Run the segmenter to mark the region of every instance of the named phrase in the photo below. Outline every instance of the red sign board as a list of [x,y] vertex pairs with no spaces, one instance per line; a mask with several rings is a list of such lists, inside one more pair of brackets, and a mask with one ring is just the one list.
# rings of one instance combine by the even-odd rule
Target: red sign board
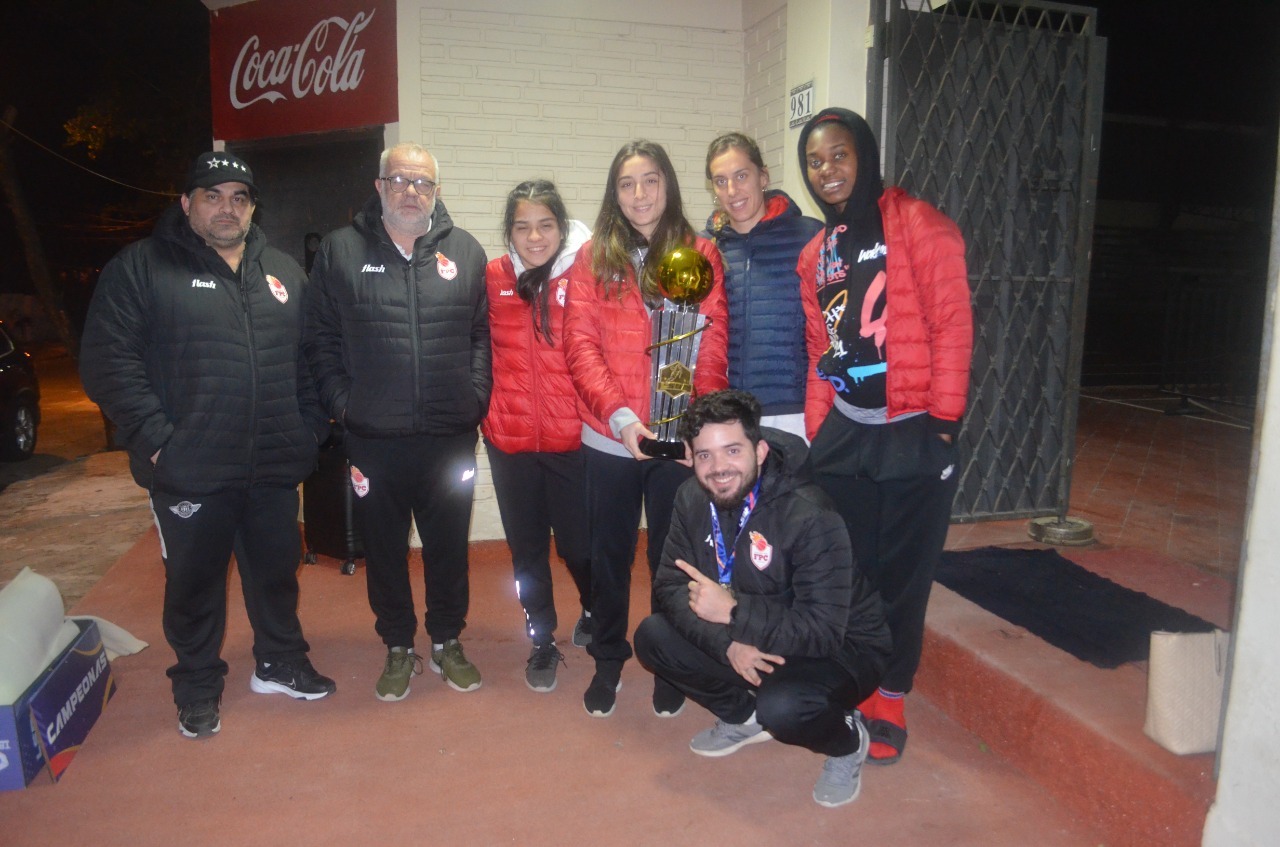
[[395,0],[260,0],[211,12],[211,82],[214,137],[223,140],[255,139],[383,124],[398,121]]

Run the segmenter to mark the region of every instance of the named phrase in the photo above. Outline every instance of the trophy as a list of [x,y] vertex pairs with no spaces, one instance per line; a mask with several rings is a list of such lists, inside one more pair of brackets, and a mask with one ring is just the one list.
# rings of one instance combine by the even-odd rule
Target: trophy
[[652,374],[652,396],[648,428],[657,435],[656,439],[642,438],[639,443],[640,451],[653,458],[679,459],[685,456],[685,446],[677,434],[678,425],[690,402],[701,334],[711,321],[699,312],[699,305],[710,293],[714,280],[711,262],[701,253],[691,246],[677,248],[662,258],[657,270],[657,281],[664,300],[662,306],[651,313],[652,343],[646,350],[651,354]]

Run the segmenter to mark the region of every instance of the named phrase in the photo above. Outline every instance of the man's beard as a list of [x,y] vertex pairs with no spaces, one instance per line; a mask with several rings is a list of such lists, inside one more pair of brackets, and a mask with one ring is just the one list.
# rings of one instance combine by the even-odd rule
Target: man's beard
[[397,229],[404,232],[412,232],[417,238],[429,231],[436,204],[436,199],[434,196],[422,218],[416,211],[406,213],[395,207],[388,208],[384,202],[383,213],[384,220],[388,221]]
[[722,497],[714,493],[704,485],[714,505],[722,511],[731,511],[741,507],[747,496],[754,486],[759,476],[759,467],[753,464],[751,473],[743,477],[740,485]]

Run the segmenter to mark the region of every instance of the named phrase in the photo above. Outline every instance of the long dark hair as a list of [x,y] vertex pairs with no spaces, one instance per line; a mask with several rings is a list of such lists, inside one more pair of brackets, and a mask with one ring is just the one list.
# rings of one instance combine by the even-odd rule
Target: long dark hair
[[555,218],[560,234],[560,244],[546,262],[535,268],[526,268],[516,279],[516,293],[526,302],[532,305],[532,319],[535,330],[543,337],[548,345],[554,345],[554,340],[549,315],[549,288],[547,284],[554,266],[564,249],[569,229],[567,210],[555,185],[547,180],[535,179],[520,183],[508,194],[503,220],[503,231],[506,244],[511,245],[517,209],[521,200],[545,206]]
[[[610,168],[603,199],[592,239],[592,270],[598,282],[603,285],[606,295],[620,299],[631,267],[631,250],[647,246],[652,261],[647,261],[635,281],[645,301],[653,307],[662,301],[656,277],[656,271],[660,258],[675,248],[690,245],[694,240],[694,231],[685,218],[677,177],[669,156],[661,145],[647,140],[635,140],[623,146],[616,155]],[[666,204],[651,238],[647,240],[627,221],[617,200],[617,181],[620,170],[625,162],[635,156],[647,158],[657,166],[665,181]]]

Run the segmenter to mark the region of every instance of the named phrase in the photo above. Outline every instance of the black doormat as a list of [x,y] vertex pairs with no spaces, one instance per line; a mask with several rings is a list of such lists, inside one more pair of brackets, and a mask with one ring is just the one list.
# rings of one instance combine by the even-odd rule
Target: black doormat
[[982,608],[1026,630],[1077,658],[1102,668],[1114,668],[1128,662],[1147,660],[1151,633],[1155,631],[1212,632],[1214,625],[1196,616],[1093,573],[1051,550],[988,548],[943,553],[936,581]]

